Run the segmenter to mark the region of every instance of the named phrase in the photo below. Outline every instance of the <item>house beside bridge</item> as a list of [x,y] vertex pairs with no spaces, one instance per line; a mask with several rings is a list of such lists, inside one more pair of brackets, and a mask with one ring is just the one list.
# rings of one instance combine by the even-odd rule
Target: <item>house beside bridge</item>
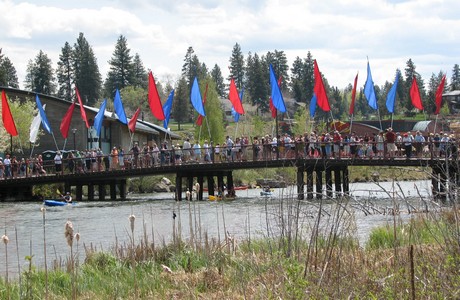
[[[38,94],[42,104],[46,104],[46,114],[54,136],[45,132],[41,135],[37,144],[34,149],[34,153],[41,153],[47,150],[56,150],[55,139],[59,149],[71,150],[72,149],[81,150],[99,148],[106,154],[110,153],[111,147],[120,147],[128,152],[131,142],[131,137],[128,126],[119,122],[115,113],[106,110],[101,131],[100,137],[96,137],[96,131],[93,126],[94,119],[100,108],[83,105],[91,128],[87,128],[80,114],[80,108],[78,102],[73,113],[67,140],[63,138],[60,132],[60,125],[63,118],[72,103],[70,102],[50,95]],[[179,135],[158,125],[140,120],[136,122],[136,129],[132,141],[137,142],[142,146],[145,142],[149,145],[171,139],[180,139]],[[0,87],[7,95],[9,101],[13,100],[17,98],[21,101],[31,101],[35,102],[36,93],[17,89]],[[23,145],[24,152],[29,153],[29,149],[33,145]],[[16,123],[22,120],[15,120]]]

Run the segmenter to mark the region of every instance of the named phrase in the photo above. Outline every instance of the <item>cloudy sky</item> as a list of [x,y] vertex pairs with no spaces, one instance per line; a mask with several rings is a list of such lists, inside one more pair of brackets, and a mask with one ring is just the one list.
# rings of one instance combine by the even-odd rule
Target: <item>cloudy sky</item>
[[393,82],[396,68],[404,69],[408,58],[413,59],[418,71],[427,82],[432,73],[445,72],[450,80],[453,65],[460,63],[460,1],[456,0],[256,0],[97,0],[83,0],[73,1],[51,0],[36,1],[0,0],[0,46],[16,67],[22,86],[27,64],[41,49],[51,58],[55,67],[62,47],[67,40],[72,46],[81,31],[92,46],[98,61],[101,74],[105,79],[108,69],[108,63],[119,35],[124,35],[133,54],[138,52],[146,68],[151,69],[160,80],[180,74],[187,47],[192,46],[200,61],[205,62],[210,70],[217,62],[226,76],[232,49],[235,43],[239,43],[245,56],[249,52],[261,54],[275,50],[285,50],[290,67],[296,56],[304,58],[309,50],[317,60],[321,71],[332,85],[343,88],[353,81],[356,72],[360,72],[359,85],[364,85],[366,74],[366,60],[369,56],[374,83],[381,86],[387,81]]

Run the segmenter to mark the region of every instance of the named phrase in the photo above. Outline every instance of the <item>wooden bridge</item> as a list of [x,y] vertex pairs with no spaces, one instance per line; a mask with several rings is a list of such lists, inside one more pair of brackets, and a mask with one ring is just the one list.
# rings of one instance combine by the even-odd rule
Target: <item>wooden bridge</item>
[[[297,191],[299,199],[318,197],[322,197],[325,186],[326,196],[331,197],[349,193],[349,167],[356,166],[373,166],[377,172],[379,167],[391,166],[396,167],[431,167],[432,189],[433,195],[445,195],[447,182],[460,183],[459,165],[456,157],[424,157],[410,158],[400,157],[379,159],[362,157],[358,158],[346,157],[327,158],[319,157],[304,157],[294,152],[291,156],[277,155],[264,158],[247,155],[245,160],[239,161],[227,161],[199,162],[193,161],[177,164],[170,163],[143,167],[68,174],[17,177],[0,180],[0,200],[18,200],[25,201],[33,199],[32,190],[33,186],[51,184],[62,184],[66,193],[75,187],[76,193],[76,200],[81,201],[83,197],[83,186],[87,187],[87,201],[94,200],[96,187],[98,191],[98,200],[102,201],[108,198],[112,200],[118,199],[122,200],[126,198],[126,179],[131,178],[154,175],[176,174],[176,200],[182,200],[184,189],[192,190],[196,181],[202,188],[206,179],[209,195],[215,195],[215,188],[224,190],[224,184],[230,192],[234,186],[233,181],[233,170],[269,168],[297,168]],[[198,199],[203,199],[203,189],[201,188],[197,194]]]

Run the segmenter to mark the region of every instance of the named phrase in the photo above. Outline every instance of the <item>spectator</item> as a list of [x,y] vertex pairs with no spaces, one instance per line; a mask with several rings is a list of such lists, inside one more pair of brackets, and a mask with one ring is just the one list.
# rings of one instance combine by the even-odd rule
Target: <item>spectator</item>
[[386,132],[385,137],[387,143],[387,147],[388,157],[393,158],[395,154],[396,148],[395,141],[396,143],[396,135],[393,131],[391,127],[389,127]]
[[405,154],[407,158],[411,158],[412,150],[413,136],[412,136],[409,131],[408,133],[405,133],[402,139],[402,142],[404,146]]
[[62,156],[60,151],[57,151],[57,152],[54,158],[55,167],[56,175],[62,175]]

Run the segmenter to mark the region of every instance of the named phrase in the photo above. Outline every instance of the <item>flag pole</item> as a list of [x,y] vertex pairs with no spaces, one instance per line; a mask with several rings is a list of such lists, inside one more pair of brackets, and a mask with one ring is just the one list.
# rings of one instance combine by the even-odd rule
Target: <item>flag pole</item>
[[236,122],[236,125],[234,138],[236,139],[237,135],[238,128],[239,122]]
[[353,120],[354,114],[351,114],[350,119],[349,133],[351,134],[352,130]]
[[336,124],[335,124],[332,112],[332,110],[329,110],[331,117],[334,129],[334,131],[337,131]]
[[207,116],[205,116],[206,123],[208,131],[209,139],[210,141],[211,139],[211,134],[208,121]]
[[435,122],[434,127],[434,133],[436,133],[436,130],[438,118],[438,114],[436,114]]
[[381,118],[379,108],[377,108],[378,116],[380,125],[380,129],[382,132],[383,128]]
[[53,132],[51,133],[55,144],[57,150],[59,150],[55,137]]
[[65,138],[63,146],[63,149],[61,150],[65,150],[67,139],[68,138]]
[[32,158],[35,146],[35,142],[34,144],[33,142],[32,147],[30,154],[30,157],[28,158]]
[[19,137],[19,139],[20,151],[22,155],[24,153],[21,140]]
[[392,113],[391,116],[391,123],[390,127],[393,127],[393,121],[394,113]]

